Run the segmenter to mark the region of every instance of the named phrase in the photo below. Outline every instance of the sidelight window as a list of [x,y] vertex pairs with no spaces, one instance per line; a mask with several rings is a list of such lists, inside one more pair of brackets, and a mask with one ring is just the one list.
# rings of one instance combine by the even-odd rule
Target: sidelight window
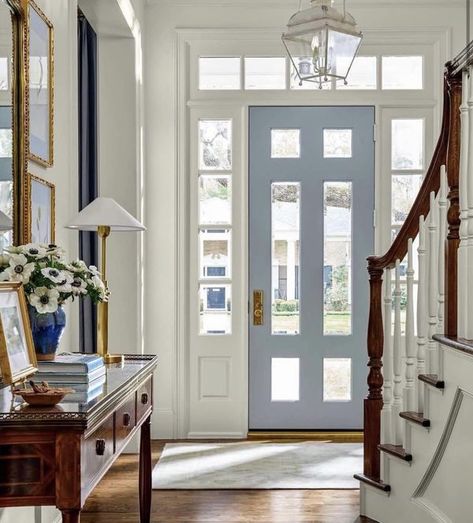
[[228,119],[200,119],[198,125],[198,134],[199,138],[198,153],[199,157],[198,204],[199,230],[198,238],[199,246],[198,253],[199,275],[199,331],[201,335],[209,335],[230,334],[232,330],[232,303],[231,299],[232,283],[231,277],[232,243],[232,203],[231,180],[232,158],[232,121]]

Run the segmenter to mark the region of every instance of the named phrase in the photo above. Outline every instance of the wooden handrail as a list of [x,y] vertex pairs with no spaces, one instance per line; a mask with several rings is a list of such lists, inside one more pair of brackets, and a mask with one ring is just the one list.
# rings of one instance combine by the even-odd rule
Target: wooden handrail
[[445,274],[445,305],[446,331],[451,335],[456,335],[457,314],[457,254],[459,243],[460,212],[459,207],[459,191],[460,121],[460,110],[462,83],[462,76],[447,63],[444,78],[444,88],[443,117],[440,135],[430,165],[413,206],[392,245],[383,256],[368,256],[368,266],[370,290],[370,305],[367,344],[369,360],[368,395],[364,402],[364,476],[373,481],[380,482],[380,458],[379,449],[381,430],[381,411],[383,407],[382,389],[383,385],[382,365],[384,345],[384,337],[382,307],[382,287],[384,270],[393,268],[397,260],[403,260],[407,254],[409,239],[413,239],[419,234],[419,219],[429,213],[431,192],[438,193],[441,181],[441,167],[445,165],[447,169],[449,191],[448,198],[450,205],[448,212],[448,233],[446,243]]
[[448,70],[445,75],[443,95],[444,99],[443,106],[443,117],[440,135],[428,169],[413,205],[407,217],[392,244],[386,253],[381,256],[368,256],[368,265],[373,269],[380,269],[393,268],[397,259],[403,260],[407,253],[408,240],[417,236],[419,229],[419,219],[422,215],[426,216],[429,212],[430,200],[430,194],[433,190],[436,194],[440,187],[440,172],[441,166],[447,164],[447,155],[450,130],[450,111]]

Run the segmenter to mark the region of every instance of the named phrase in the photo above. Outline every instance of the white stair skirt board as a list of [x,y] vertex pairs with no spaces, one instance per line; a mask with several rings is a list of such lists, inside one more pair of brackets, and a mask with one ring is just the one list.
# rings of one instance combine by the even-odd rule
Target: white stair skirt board
[[178,443],[166,444],[159,461],[153,471],[153,489],[176,489],[181,490],[202,489],[356,489],[359,485],[352,475],[362,469],[363,448],[361,444],[317,442],[278,443],[264,442],[233,442],[229,443]]

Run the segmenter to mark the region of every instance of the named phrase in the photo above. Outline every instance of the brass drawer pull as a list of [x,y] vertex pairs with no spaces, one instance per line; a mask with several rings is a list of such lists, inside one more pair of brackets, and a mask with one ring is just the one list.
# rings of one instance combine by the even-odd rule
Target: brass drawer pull
[[149,400],[149,396],[148,393],[142,393],[141,398],[141,403],[144,405],[148,404]]
[[97,439],[96,444],[96,454],[100,456],[103,456],[105,452],[105,447],[106,443],[104,439]]
[[128,427],[130,425],[131,417],[129,413],[124,413],[123,418],[123,425],[124,427]]
[[253,326],[262,326],[264,321],[264,294],[263,290],[253,290]]

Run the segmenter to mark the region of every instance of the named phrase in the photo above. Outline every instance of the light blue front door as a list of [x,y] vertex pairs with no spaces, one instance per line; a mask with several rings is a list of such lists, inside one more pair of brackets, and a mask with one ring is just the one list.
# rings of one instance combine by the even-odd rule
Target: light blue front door
[[[374,107],[251,107],[249,111],[249,233],[250,239],[249,276],[250,310],[249,346],[249,429],[358,429],[362,427],[362,402],[366,389],[366,335],[368,308],[368,287],[366,273],[366,255],[373,252],[374,174]],[[258,294],[262,290],[263,308],[258,307]]]

